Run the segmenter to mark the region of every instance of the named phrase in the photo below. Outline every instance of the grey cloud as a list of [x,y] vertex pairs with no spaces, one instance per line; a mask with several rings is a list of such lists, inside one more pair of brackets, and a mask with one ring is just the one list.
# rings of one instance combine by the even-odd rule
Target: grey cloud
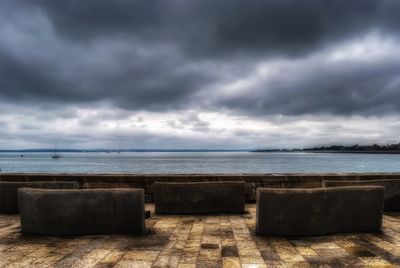
[[373,27],[398,31],[399,21],[396,15],[400,8],[400,4],[395,0],[376,1],[372,0],[359,0],[353,1],[337,0],[327,1],[309,0],[301,1],[287,0],[281,1],[277,0],[267,1],[258,0],[242,1],[238,0],[206,1],[201,0],[187,1],[174,0],[170,1],[157,0],[147,1],[129,1],[119,0],[110,2],[106,0],[81,2],[73,1],[56,2],[48,0],[33,3],[37,7],[49,16],[59,33],[67,37],[80,39],[95,38],[105,35],[122,35],[135,36],[149,42],[170,42],[177,43],[189,53],[197,53],[214,55],[247,51],[261,51],[285,52],[294,54],[314,49],[325,42],[366,31]]
[[[398,138],[399,128],[399,116],[372,117],[367,119],[363,117],[313,116],[284,116],[275,123],[274,116],[259,121],[255,124],[243,119],[243,126],[235,125],[223,131],[213,124],[208,125],[208,130],[194,131],[187,135],[182,135],[163,128],[158,129],[133,127],[126,123],[133,117],[129,117],[122,125],[111,128],[103,128],[101,119],[98,125],[78,125],[80,116],[75,120],[61,121],[55,118],[43,120],[35,109],[25,108],[23,114],[16,116],[9,108],[8,112],[3,112],[0,118],[0,145],[1,149],[26,148],[52,148],[56,139],[60,148],[161,148],[165,149],[188,148],[290,148],[309,146],[315,146],[339,143],[344,144],[360,143],[360,144],[393,142]],[[174,121],[184,126],[188,130],[192,130],[197,123],[204,124],[205,120],[192,111],[185,116],[177,116]],[[105,121],[116,122],[110,118]],[[74,126],[69,128],[70,123]]]
[[178,121],[172,120],[167,120],[165,123],[165,125],[173,129],[182,129],[183,127],[182,125],[178,125],[180,124],[176,122]]
[[227,94],[222,97],[216,97],[213,106],[225,107],[229,110],[235,110],[240,113],[263,116],[271,114],[295,115],[314,114],[357,115],[380,115],[400,112],[400,68],[400,56],[383,61],[370,63],[359,61],[355,62],[335,63],[327,62],[323,59],[307,60],[298,64],[291,62],[286,66],[278,67],[278,71],[259,80],[254,86],[248,87],[239,94],[231,95]]
[[206,132],[210,130],[210,123],[200,118],[198,114],[194,112],[190,112],[184,115],[178,116],[176,120],[168,120],[165,122],[166,126],[167,126],[173,129],[187,129],[195,131],[204,132]]
[[118,109],[113,108],[111,109],[105,109],[107,108],[99,109],[98,108],[94,110],[90,110],[90,112],[85,114],[79,119],[79,123],[83,126],[95,126],[95,125],[113,122],[113,123],[124,122],[129,121],[133,126],[146,127],[145,121],[141,116],[135,117],[135,113],[128,110]]
[[[174,111],[195,109],[214,111],[225,110],[248,115],[282,114],[289,115],[326,113],[331,114],[373,114],[398,113],[400,108],[396,100],[400,91],[396,82],[399,76],[399,65],[389,60],[368,64],[350,64],[346,67],[333,64],[306,66],[282,74],[273,81],[263,81],[246,89],[244,94],[233,96],[224,96],[215,91],[224,91],[228,82],[242,79],[254,72],[260,63],[280,59],[291,61],[303,60],[340,43],[376,31],[395,40],[399,37],[400,21],[397,15],[400,11],[400,3],[395,0],[358,0],[354,1],[336,0],[328,1],[308,0],[304,1],[284,0],[263,1],[259,0],[185,1],[176,0],[132,1],[117,0],[79,1],[24,0],[16,1],[7,0],[0,3],[1,26],[0,39],[0,96],[2,101],[38,106],[50,103],[54,105],[50,110],[59,110],[71,105],[106,107],[110,105],[130,111]],[[193,129],[207,131],[207,124],[194,120]]]
[[186,126],[190,126],[190,130],[191,129],[195,131],[208,131],[210,123],[205,121],[200,118],[198,114],[194,113],[190,113],[184,116],[180,116],[178,119],[182,125]]

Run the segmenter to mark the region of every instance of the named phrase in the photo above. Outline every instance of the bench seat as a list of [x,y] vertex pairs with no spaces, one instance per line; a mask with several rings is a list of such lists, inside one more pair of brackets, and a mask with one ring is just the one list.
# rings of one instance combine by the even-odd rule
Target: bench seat
[[155,209],[155,213],[162,214],[201,214],[224,213],[244,213],[245,207],[245,183],[240,181],[241,182],[156,182],[154,187]]
[[288,189],[258,188],[257,193],[256,228],[257,234],[262,235],[291,236],[301,236],[320,235],[334,233],[361,232],[380,232],[381,228],[382,220],[384,187],[380,186],[353,186],[351,187],[342,187],[303,189]]
[[19,202],[21,218],[21,224],[22,232],[43,235],[72,235],[95,234],[124,234],[141,235],[145,234],[144,189],[96,189],[74,190],[57,190],[26,188],[21,188],[19,191]]
[[385,187],[384,196],[384,211],[400,211],[400,180],[396,179],[382,179],[378,180],[364,180],[342,181],[324,180],[324,186],[327,187],[350,186],[357,186],[374,185],[381,186]]
[[0,181],[0,213],[9,214],[19,214],[18,201],[18,189],[25,187],[33,188],[54,189],[79,189],[79,184],[75,181],[29,181],[31,182],[25,181],[16,182],[6,181]]

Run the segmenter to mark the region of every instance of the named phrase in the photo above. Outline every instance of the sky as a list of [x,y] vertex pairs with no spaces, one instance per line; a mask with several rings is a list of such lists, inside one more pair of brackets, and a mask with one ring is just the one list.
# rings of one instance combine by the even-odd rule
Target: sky
[[400,1],[396,0],[302,0],[217,0],[152,0],[146,1],[124,0],[63,1],[45,0],[1,0],[0,5],[0,149],[51,148],[57,140],[59,148],[228,149],[293,148],[338,144],[400,143]]

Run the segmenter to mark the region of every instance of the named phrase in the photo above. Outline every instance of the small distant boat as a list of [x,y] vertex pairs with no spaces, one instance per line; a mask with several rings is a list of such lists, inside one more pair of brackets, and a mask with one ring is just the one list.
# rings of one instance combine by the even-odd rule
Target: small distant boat
[[61,157],[61,156],[59,153],[58,155],[56,151],[57,149],[57,142],[55,143],[54,154],[52,156],[53,159],[57,159]]

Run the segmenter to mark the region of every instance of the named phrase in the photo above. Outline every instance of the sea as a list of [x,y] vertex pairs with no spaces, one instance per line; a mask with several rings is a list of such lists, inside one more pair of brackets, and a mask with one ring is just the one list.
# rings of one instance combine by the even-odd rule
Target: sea
[[400,172],[400,154],[370,154],[348,153],[317,153],[295,152],[177,152],[114,152],[110,153],[98,152],[60,153],[61,157],[55,159],[51,157],[51,153],[0,153],[0,173],[68,173],[145,174],[162,173],[177,174],[222,173],[354,173],[377,172]]

